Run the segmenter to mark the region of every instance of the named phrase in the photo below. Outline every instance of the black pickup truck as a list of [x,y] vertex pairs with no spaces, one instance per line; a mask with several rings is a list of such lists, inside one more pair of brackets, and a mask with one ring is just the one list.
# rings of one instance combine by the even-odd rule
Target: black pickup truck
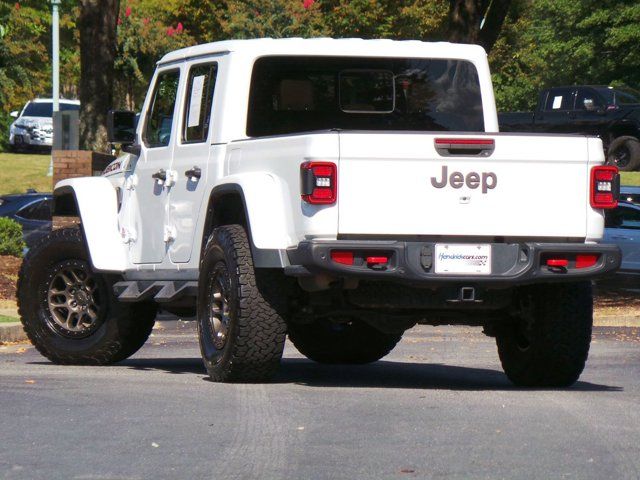
[[604,86],[569,86],[552,88],[541,91],[535,112],[516,112],[499,114],[499,129],[504,132],[531,132],[576,133],[599,136],[603,142],[608,163],[616,165],[623,171],[631,171],[640,168],[640,93],[626,89],[620,89]]

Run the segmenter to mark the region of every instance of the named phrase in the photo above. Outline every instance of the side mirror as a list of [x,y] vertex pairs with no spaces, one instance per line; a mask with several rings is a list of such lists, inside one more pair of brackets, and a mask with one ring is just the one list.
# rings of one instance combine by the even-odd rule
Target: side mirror
[[18,118],[19,115],[19,111],[12,111],[10,114],[10,116],[14,118]]
[[107,118],[107,135],[109,143],[131,144],[135,142],[136,138],[136,134],[137,118],[135,112],[128,111],[109,110]]

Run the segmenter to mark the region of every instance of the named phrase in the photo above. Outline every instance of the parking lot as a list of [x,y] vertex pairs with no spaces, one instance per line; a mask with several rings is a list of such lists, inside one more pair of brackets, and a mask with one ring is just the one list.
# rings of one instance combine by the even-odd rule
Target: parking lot
[[131,359],[110,367],[68,367],[52,365],[27,344],[0,346],[0,387],[2,391],[0,459],[0,479],[31,479],[258,478],[262,479],[415,478],[640,478],[640,331],[636,328],[596,328],[589,363],[579,383],[567,390],[533,390],[513,388],[501,371],[493,340],[482,335],[479,329],[456,327],[417,327],[407,332],[401,344],[384,360],[365,367],[321,366],[304,359],[288,343],[280,373],[273,383],[254,385],[215,384],[207,381],[191,322],[161,321],[147,345]]

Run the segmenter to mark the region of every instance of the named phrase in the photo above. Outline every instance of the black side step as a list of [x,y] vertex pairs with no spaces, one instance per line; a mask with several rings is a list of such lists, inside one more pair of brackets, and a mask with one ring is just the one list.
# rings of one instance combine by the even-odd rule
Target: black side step
[[123,302],[136,302],[146,300],[153,300],[160,303],[172,302],[184,296],[197,296],[197,281],[143,281],[123,281],[115,283],[113,286],[114,293],[119,300]]

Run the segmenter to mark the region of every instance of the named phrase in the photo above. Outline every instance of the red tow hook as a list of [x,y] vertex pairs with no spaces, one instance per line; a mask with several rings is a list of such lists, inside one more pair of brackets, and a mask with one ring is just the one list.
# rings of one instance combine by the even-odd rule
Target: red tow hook
[[547,259],[546,263],[549,270],[555,273],[567,273],[567,268],[570,262],[566,259],[557,258],[555,259]]
[[367,256],[366,259],[367,266],[372,269],[377,270],[383,270],[387,268],[387,264],[389,259],[385,256]]

